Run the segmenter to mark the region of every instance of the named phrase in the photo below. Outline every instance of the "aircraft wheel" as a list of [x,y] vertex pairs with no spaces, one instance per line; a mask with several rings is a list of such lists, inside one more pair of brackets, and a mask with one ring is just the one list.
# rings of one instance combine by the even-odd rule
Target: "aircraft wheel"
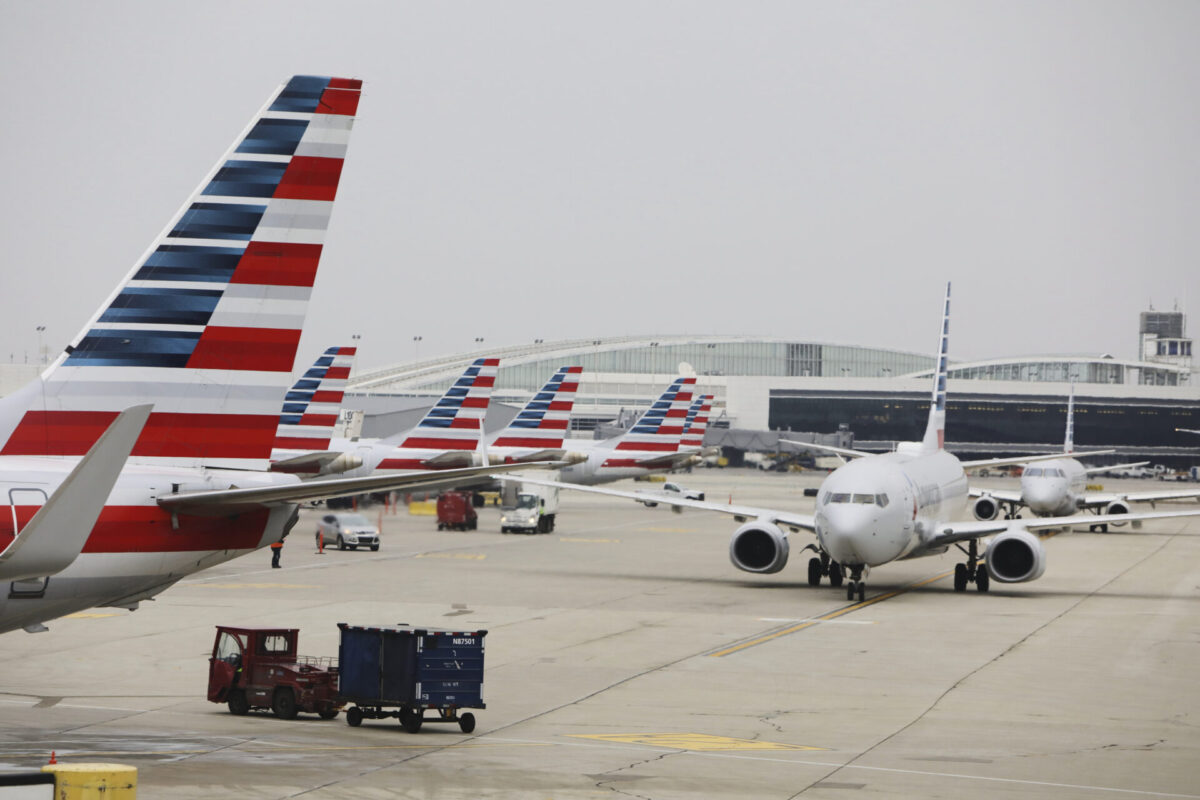
[[232,689],[229,695],[227,703],[230,713],[239,716],[247,715],[250,707],[243,689]]
[[808,583],[812,586],[819,586],[823,570],[821,562],[819,558],[813,557],[808,561]]
[[851,582],[847,584],[847,600],[852,602],[855,598],[855,582]]
[[954,591],[961,592],[965,591],[968,582],[967,569],[966,564],[960,563],[955,565],[954,576]]
[[361,725],[363,718],[362,710],[358,706],[353,706],[346,711],[346,721],[349,726],[353,727],[357,727]]
[[841,567],[837,562],[831,561],[829,565],[829,574],[830,585],[836,588],[842,585],[844,577]]
[[857,598],[859,602],[865,601],[865,582],[859,581],[857,584]]
[[988,592],[990,585],[990,576],[986,568],[981,566],[977,568],[976,575],[976,588],[978,592],[983,593]]
[[476,726],[476,721],[474,715],[468,712],[462,715],[459,720],[459,724],[460,730],[464,733],[472,733]]

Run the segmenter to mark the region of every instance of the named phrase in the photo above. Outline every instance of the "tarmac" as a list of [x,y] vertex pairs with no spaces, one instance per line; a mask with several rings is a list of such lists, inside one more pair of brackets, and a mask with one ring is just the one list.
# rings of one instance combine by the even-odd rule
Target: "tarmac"
[[[791,564],[776,576],[741,574],[727,560],[732,518],[564,492],[556,531],[542,535],[501,535],[497,508],[483,508],[477,532],[438,532],[433,517],[365,510],[382,524],[380,552],[314,551],[315,510],[306,510],[273,570],[267,549],[191,576],[135,612],[101,608],[50,623],[47,634],[9,633],[0,638],[0,770],[37,768],[55,752],[60,762],[103,761],[137,766],[142,798],[784,798],[904,797],[919,798],[1200,798],[1200,518],[1148,522],[1139,530],[1061,533],[1047,540],[1048,569],[1038,581],[957,595],[950,584],[956,553],[877,567],[868,577],[866,602],[848,603],[843,590],[806,585],[807,534],[792,535]],[[299,627],[302,654],[337,655],[339,622],[488,630],[484,709],[473,734],[433,723],[410,735],[393,720],[366,721],[357,728],[307,715],[286,722],[261,711],[240,718],[204,698],[216,624]],[[678,477],[680,483],[737,503],[810,510],[800,488],[818,485],[822,476],[712,469]],[[1106,481],[1105,489],[1162,487],[1147,481]]]

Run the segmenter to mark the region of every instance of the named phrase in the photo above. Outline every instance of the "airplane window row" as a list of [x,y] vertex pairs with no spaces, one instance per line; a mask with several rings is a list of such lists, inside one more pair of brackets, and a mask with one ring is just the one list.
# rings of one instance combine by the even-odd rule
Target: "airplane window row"
[[888,505],[888,498],[886,494],[844,493],[833,493],[827,492],[822,499],[822,505],[826,505],[830,503],[849,503],[869,505],[878,505],[883,507]]

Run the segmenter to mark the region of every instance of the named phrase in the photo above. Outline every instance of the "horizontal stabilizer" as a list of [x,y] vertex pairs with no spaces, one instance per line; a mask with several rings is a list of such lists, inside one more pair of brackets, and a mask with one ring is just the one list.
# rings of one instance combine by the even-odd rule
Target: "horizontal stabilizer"
[[493,473],[535,468],[556,469],[565,465],[561,462],[536,462],[527,464],[496,465],[418,473],[374,475],[366,477],[321,479],[276,485],[170,494],[157,498],[158,505],[171,512],[200,516],[223,516],[286,503],[297,503],[374,492],[397,490],[434,490],[482,482]]
[[121,412],[0,556],[0,580],[10,581],[54,575],[71,565],[81,552],[151,412],[152,404],[131,407]]
[[313,451],[275,461],[271,465],[271,471],[287,473],[316,471],[344,454],[340,451]]
[[676,452],[637,460],[636,466],[647,469],[676,469],[696,464],[700,461],[700,456],[696,449],[684,452]]
[[873,454],[868,452],[814,443],[780,439],[780,443],[827,452],[847,458],[859,458],[868,456]]
[[1149,461],[1142,461],[1132,463],[1112,465],[1089,468],[1085,470],[1085,474],[1094,474],[1108,472],[1123,469],[1129,469],[1139,467],[1143,467],[1149,464]]
[[[1051,453],[1053,454],[1030,455],[1017,457],[964,461],[960,461],[962,469],[966,471],[978,469],[1003,466],[1018,465],[1042,461],[1061,459],[1065,457],[1074,457],[1073,455],[1067,456],[1062,453]],[[1116,451],[1093,451],[1084,455],[1097,454],[1105,454],[1115,452]]]
[[451,450],[442,452],[435,456],[421,461],[423,467],[434,469],[460,468],[473,466],[477,463],[475,451]]

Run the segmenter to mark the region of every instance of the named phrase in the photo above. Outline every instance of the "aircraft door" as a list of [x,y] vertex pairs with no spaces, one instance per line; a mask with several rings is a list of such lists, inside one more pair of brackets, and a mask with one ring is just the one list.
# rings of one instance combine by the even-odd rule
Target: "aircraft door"
[[[0,540],[6,548],[10,541],[9,536],[15,538],[29,521],[46,502],[48,498],[44,490],[37,488],[9,488],[7,495],[7,508],[0,509]],[[49,580],[48,576],[10,582],[8,597],[12,599],[36,599],[44,596]]]

